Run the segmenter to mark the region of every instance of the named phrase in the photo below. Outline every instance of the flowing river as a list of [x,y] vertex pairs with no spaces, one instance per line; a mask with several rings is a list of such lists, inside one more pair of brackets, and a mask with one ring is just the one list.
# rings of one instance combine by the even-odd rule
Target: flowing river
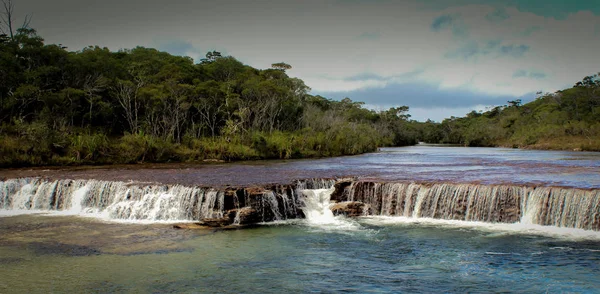
[[[451,292],[594,292],[600,289],[600,169],[600,153],[428,146],[385,148],[376,153],[347,157],[321,159],[238,163],[234,164],[129,166],[85,169],[25,169],[0,171],[0,251],[0,293],[80,292],[85,293],[125,292],[182,293],[424,292],[428,293]],[[189,223],[209,219],[230,219],[234,225],[243,223],[247,211],[252,211],[250,223],[260,224],[246,229],[217,229],[175,230],[172,223]],[[360,205],[360,217],[334,216],[332,202]]]

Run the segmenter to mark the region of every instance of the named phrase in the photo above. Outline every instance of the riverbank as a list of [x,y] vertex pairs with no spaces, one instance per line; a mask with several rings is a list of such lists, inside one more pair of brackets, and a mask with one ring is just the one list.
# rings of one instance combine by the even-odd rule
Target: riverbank
[[266,133],[256,132],[249,136],[228,137],[224,136],[212,138],[190,139],[177,143],[142,134],[128,135],[118,138],[109,138],[100,134],[74,136],[70,141],[40,144],[32,139],[7,136],[0,136],[0,168],[8,168],[50,166],[72,166],[153,163],[183,163],[228,162],[254,160],[318,158],[360,154],[376,151],[379,146],[391,144],[383,139],[375,136],[351,137],[331,136],[331,134],[298,132],[289,133],[281,132]]
[[521,148],[527,149],[540,150],[562,150],[581,151],[600,152],[600,141],[591,139],[586,137],[574,137],[570,136],[568,137],[546,138],[542,138],[538,140],[533,144],[525,145]]

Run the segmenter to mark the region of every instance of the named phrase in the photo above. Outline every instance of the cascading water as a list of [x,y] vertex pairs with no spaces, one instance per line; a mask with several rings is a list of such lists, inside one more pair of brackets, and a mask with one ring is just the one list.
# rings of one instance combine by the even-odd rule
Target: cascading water
[[157,185],[145,186],[139,186],[122,182],[115,182],[88,180],[69,180],[47,181],[36,179],[16,179],[0,182],[0,209],[7,211],[64,211],[70,214],[92,214],[109,219],[126,220],[170,221],[189,220],[199,220],[203,218],[222,217],[224,212],[223,195],[222,191],[198,187],[168,186]]
[[302,190],[301,192],[304,197],[304,205],[302,209],[305,215],[306,220],[310,223],[317,224],[328,224],[335,223],[335,218],[330,208],[330,196],[334,189],[330,188],[331,189],[324,189]]
[[309,223],[334,223],[338,220],[329,211],[331,193],[336,193],[335,201],[352,201],[363,205],[363,215],[384,216],[394,216],[494,223],[519,223],[600,231],[600,190],[589,190],[570,188],[440,183],[436,184],[402,183],[379,183],[363,181],[354,181],[342,188],[332,188],[336,182],[329,179],[313,179],[296,182],[294,186],[274,186],[270,190],[242,189],[225,191],[219,189],[173,185],[145,184],[90,180],[52,180],[24,178],[0,181],[0,216],[20,212],[61,211],[71,214],[83,214],[118,220],[177,221],[230,218],[232,223],[243,223],[240,213],[253,214],[246,222],[264,222],[305,217]]
[[89,191],[89,187],[90,186],[86,185],[76,190],[72,196],[71,203],[69,210],[69,212],[76,214],[81,213],[84,207],[83,205],[85,198]]
[[451,220],[473,221],[495,223],[516,223],[531,224],[592,230],[600,231],[600,190],[587,190],[571,188],[547,187],[538,187],[534,188],[525,186],[501,185],[453,184],[449,183],[431,184],[354,182],[339,193],[349,201],[359,201],[365,204],[364,215],[399,216],[418,218],[427,218]]
[[[80,214],[114,220],[143,221],[190,221],[208,219],[221,219],[230,217],[229,212],[235,213],[232,223],[238,224],[242,221],[239,214],[241,210],[253,211],[260,216],[256,221],[284,220],[299,217],[297,190],[279,187],[252,194],[241,188],[244,196],[238,197],[236,189],[230,189],[228,193],[223,189],[218,189],[199,187],[189,187],[177,185],[143,184],[90,180],[58,180],[52,181],[34,178],[0,180],[0,215],[9,215],[38,212],[59,211],[63,214]],[[306,186],[319,186],[329,181],[309,180],[300,184]]]
[[302,195],[303,203],[302,209],[305,216],[305,224],[318,229],[320,231],[333,231],[337,232],[344,231],[356,231],[361,229],[361,227],[355,220],[341,216],[334,216],[334,215],[331,209],[331,195],[335,189],[333,187],[328,189],[307,189],[299,191]]

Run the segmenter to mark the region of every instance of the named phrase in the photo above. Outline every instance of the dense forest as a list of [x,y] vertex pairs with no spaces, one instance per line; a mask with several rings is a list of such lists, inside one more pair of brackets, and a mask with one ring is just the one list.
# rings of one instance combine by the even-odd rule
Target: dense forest
[[176,56],[150,48],[139,47],[115,52],[94,45],[73,53],[60,45],[48,44],[29,26],[27,17],[24,25],[15,30],[5,19],[0,31],[0,167],[158,162],[189,162],[222,160],[281,159],[349,155],[375,151],[378,147],[411,145],[418,142],[459,144],[465,146],[502,146],[524,148],[584,150],[600,151],[600,75],[588,76],[568,89],[539,96],[535,101],[523,105],[519,99],[483,112],[472,112],[463,117],[452,117],[440,123],[409,120],[408,107],[404,106],[377,111],[364,108],[362,103],[347,98],[337,101],[310,94],[310,89],[302,80],[286,75],[291,65],[281,62],[273,63],[269,69],[258,69],[244,64],[233,57],[212,51],[196,64],[190,57]]
[[60,45],[48,44],[30,27],[22,27],[13,33],[0,35],[0,166],[64,165],[186,161],[316,157],[357,154],[376,150],[380,146],[416,144],[418,135],[417,123],[408,121],[408,106],[381,111],[368,110],[348,98],[337,101],[309,94],[309,87],[300,79],[289,77],[285,72],[292,67],[284,62],[274,63],[269,69],[257,69],[215,51],[210,52],[196,65],[190,57],[175,56],[153,49],[140,47],[114,52],[106,48],[91,46],[77,52],[70,52]]
[[507,105],[494,107],[482,113],[474,111],[461,118],[453,117],[446,119],[440,124],[427,123],[421,128],[422,132],[421,139],[428,142],[460,144],[466,146],[498,146],[522,148],[575,150],[600,151],[600,73],[585,77],[571,88],[538,96],[534,101],[522,105],[521,100],[509,101]]

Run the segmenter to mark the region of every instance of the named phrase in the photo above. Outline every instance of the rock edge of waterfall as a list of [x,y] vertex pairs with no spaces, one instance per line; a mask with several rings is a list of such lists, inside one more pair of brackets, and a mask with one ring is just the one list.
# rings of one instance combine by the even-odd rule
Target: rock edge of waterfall
[[226,228],[245,227],[260,223],[301,218],[305,217],[303,210],[305,198],[304,190],[333,188],[330,197],[330,208],[334,214],[350,217],[379,215],[499,223],[522,223],[600,231],[600,189],[584,189],[561,187],[531,186],[503,184],[487,185],[468,183],[379,182],[354,179],[313,179],[299,180],[289,184],[276,184],[248,187],[232,187],[218,188],[144,183],[89,180],[56,180],[40,178],[19,178],[0,181],[0,214],[7,211],[63,211],[75,214],[90,214],[113,220],[186,222],[173,227],[187,229],[199,227]]

